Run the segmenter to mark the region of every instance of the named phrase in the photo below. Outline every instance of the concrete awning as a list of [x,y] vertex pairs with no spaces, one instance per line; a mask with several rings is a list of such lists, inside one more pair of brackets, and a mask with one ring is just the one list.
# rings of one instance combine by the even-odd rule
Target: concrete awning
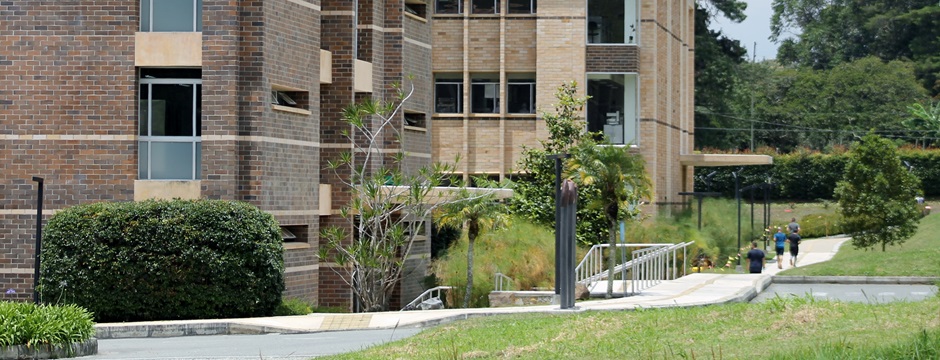
[[767,165],[773,165],[773,158],[768,155],[749,155],[727,154],[689,154],[685,155],[680,155],[680,163],[684,166],[710,167],[725,166]]
[[[460,188],[454,187],[433,187],[430,191],[426,199],[427,203],[432,204],[437,204],[443,201],[449,200],[455,197]],[[501,199],[513,197],[513,189],[495,188],[482,188],[468,187],[467,190],[472,194],[477,194],[494,193],[496,198]],[[396,196],[407,193],[409,187],[401,186],[388,186],[381,186],[389,195]]]

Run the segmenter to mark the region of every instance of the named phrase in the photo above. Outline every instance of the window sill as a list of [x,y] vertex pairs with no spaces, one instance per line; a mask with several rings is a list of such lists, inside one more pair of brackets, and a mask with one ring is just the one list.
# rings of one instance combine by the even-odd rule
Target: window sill
[[308,116],[312,114],[311,111],[304,109],[285,106],[273,104],[271,104],[272,108],[272,110],[286,112],[303,115],[308,115]]
[[464,118],[464,114],[454,113],[436,113],[432,115],[435,118]]
[[507,118],[520,119],[536,119],[536,114],[507,114]]
[[426,23],[429,21],[427,19],[407,12],[405,12],[406,17],[408,17],[421,22]]
[[283,245],[284,250],[296,250],[312,248],[312,245],[308,243],[304,242],[284,242]]
[[620,46],[635,47],[639,47],[639,43],[588,43],[585,45],[590,46]]
[[412,126],[405,125],[404,128],[406,130],[414,131],[419,132],[427,132],[427,129],[422,127]]
[[473,113],[468,117],[475,118],[489,118],[500,117],[502,116],[498,113]]

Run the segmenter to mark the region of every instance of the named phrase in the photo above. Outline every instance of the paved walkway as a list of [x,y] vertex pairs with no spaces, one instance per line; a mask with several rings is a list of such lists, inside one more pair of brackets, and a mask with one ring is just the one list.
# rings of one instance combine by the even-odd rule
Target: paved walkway
[[[99,339],[111,338],[156,337],[195,335],[272,333],[300,333],[363,329],[386,329],[400,327],[425,327],[472,317],[514,313],[565,313],[598,310],[627,310],[641,308],[696,306],[749,301],[770,284],[772,276],[780,271],[774,263],[768,263],[764,274],[712,273],[696,273],[657,285],[644,291],[639,295],[615,299],[578,302],[576,310],[562,310],[556,305],[496,308],[459,309],[358,314],[315,314],[295,316],[237,319],[170,321],[129,323],[105,323],[97,325]],[[801,245],[801,253],[796,266],[804,266],[831,259],[840,247],[848,238],[842,237],[805,240]],[[784,254],[784,270],[790,268],[788,261],[789,255]]]

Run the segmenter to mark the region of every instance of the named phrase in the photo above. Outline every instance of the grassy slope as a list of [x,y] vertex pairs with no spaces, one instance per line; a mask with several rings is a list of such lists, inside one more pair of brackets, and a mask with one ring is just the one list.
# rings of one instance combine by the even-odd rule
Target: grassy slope
[[606,358],[658,359],[741,359],[764,358],[793,359],[820,358],[911,358],[889,352],[893,346],[909,346],[926,328],[935,350],[940,339],[940,297],[917,303],[897,303],[873,305],[831,302],[818,302],[800,298],[787,300],[779,299],[761,304],[739,304],[679,309],[669,309],[623,312],[593,312],[564,315],[518,315],[478,318],[437,327],[405,340],[356,353],[335,357],[339,359],[384,359],[529,358],[533,359]]
[[918,232],[910,239],[901,246],[889,246],[885,252],[880,251],[880,245],[875,250],[855,249],[849,241],[843,245],[837,254],[831,261],[784,271],[782,275],[808,275],[815,276],[828,275],[845,276],[849,275],[868,276],[940,276],[940,215],[934,214],[922,219],[919,225]]

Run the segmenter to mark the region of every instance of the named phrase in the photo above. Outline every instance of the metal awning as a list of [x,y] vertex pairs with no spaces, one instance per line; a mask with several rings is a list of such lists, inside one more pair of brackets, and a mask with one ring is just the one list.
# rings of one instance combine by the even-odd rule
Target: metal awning
[[727,166],[767,165],[773,165],[773,158],[768,155],[750,155],[728,154],[689,154],[685,155],[680,155],[680,163],[684,166],[710,167]]

